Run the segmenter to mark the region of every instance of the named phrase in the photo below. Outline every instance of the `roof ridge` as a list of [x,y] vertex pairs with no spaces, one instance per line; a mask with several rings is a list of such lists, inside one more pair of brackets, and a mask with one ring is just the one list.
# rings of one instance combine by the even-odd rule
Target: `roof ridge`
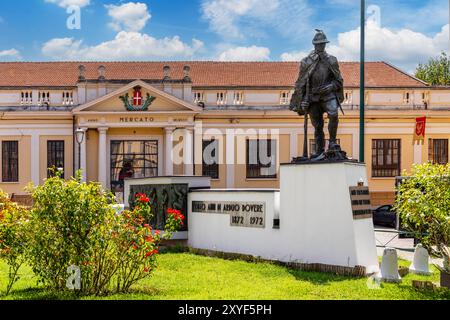
[[420,82],[425,85],[430,86],[430,84],[410,74],[403,70],[398,67],[397,67],[386,61],[383,61],[381,62],[396,70],[413,79]]
[[[230,61],[208,60],[197,60],[189,61],[185,60],[167,61],[150,61],[140,60],[118,61],[103,61],[99,60],[93,61],[82,61],[72,60],[70,61],[0,61],[0,64],[70,64],[77,63],[81,64],[86,63],[92,64],[99,63],[127,63],[125,64],[134,63],[185,63],[221,63],[225,64],[242,63],[247,63],[252,64],[256,63],[273,64],[279,63],[286,64],[301,62],[300,61]],[[395,68],[404,73],[405,72],[387,62],[383,61],[366,61],[365,64],[378,63],[385,63]],[[359,64],[359,61],[338,61],[341,63],[346,63]]]

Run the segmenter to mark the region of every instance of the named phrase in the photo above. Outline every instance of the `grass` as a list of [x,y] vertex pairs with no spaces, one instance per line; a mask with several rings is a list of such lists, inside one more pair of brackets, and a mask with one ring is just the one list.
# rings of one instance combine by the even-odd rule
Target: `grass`
[[[411,284],[412,280],[427,280],[439,283],[439,273],[433,266],[433,275],[429,277],[410,274],[404,277],[402,284],[394,284],[382,283],[380,289],[368,289],[368,278],[352,278],[313,272],[304,272],[269,263],[251,263],[237,260],[233,261],[195,255],[188,253],[166,253],[159,256],[159,267],[152,277],[142,281],[132,288],[131,293],[104,297],[84,297],[81,299],[158,300],[191,300],[204,299],[233,300],[237,299],[248,300],[265,300],[272,299],[277,300],[356,299],[373,300],[380,299],[450,299],[450,290],[440,289],[435,291],[414,289]],[[36,285],[36,280],[29,267],[24,267],[20,270],[21,278],[16,284],[8,298],[0,295],[0,299],[25,299],[29,300],[42,299],[75,299],[72,294],[53,293],[46,290],[41,286]],[[0,261],[0,293],[5,291],[7,277],[7,266]],[[410,266],[408,261],[400,261],[400,266]]]

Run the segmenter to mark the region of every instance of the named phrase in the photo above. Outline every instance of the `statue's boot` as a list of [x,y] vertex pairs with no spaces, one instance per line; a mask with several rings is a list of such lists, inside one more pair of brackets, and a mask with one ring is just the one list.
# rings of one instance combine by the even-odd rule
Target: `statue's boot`
[[319,154],[315,154],[311,157],[311,161],[315,162],[320,161],[322,161],[326,159],[326,155],[325,152],[323,152]]

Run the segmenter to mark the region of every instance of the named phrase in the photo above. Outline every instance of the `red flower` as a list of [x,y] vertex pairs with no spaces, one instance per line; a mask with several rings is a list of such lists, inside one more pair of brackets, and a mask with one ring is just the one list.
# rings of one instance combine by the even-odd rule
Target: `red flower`
[[181,225],[185,225],[184,224],[183,220],[184,222],[185,217],[182,213],[181,215],[181,211],[175,209],[169,208],[167,211],[169,215],[170,215],[175,219],[173,220],[179,221]]
[[161,233],[161,231],[160,230],[156,230],[155,233],[155,235],[159,236]]
[[142,203],[146,203],[150,202],[150,200],[146,195],[141,193],[137,193],[136,196],[137,200]]
[[158,253],[158,251],[159,250],[155,249],[151,251],[146,253],[145,257],[149,257],[153,255]]
[[144,272],[147,273],[149,272],[149,269],[148,268],[144,268]]
[[146,236],[145,239],[146,242],[152,242],[153,241],[153,237],[149,236]]

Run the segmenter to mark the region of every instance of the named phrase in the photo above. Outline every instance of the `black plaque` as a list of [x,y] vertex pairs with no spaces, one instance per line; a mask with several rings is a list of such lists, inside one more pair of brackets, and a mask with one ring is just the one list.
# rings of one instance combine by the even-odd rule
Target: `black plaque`
[[370,199],[370,193],[368,187],[360,186],[350,187],[350,195],[353,214],[354,219],[361,219],[372,218],[372,213]]

